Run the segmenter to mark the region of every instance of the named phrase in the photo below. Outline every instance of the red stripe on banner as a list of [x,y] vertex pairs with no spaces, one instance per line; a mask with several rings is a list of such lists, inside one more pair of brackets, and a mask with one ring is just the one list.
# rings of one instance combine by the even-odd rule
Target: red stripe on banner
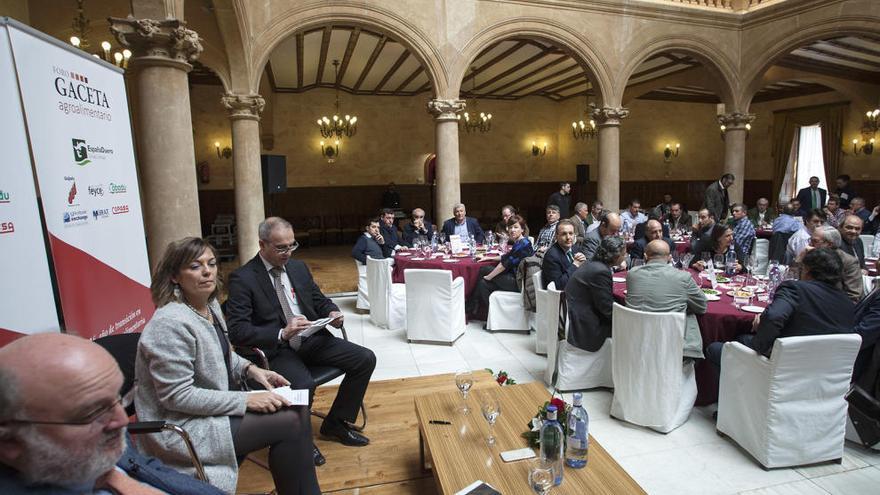
[[114,334],[140,332],[155,311],[149,288],[133,280],[87,253],[49,234],[59,290],[66,332],[92,339]]
[[0,348],[19,338],[26,336],[28,334],[25,334],[1,328],[0,329]]

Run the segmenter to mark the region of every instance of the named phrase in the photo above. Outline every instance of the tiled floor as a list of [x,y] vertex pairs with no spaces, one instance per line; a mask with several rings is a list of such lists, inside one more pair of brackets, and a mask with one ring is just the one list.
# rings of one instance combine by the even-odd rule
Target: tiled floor
[[[716,435],[710,408],[695,408],[686,424],[666,435],[630,425],[609,417],[611,393],[607,391],[585,392],[584,401],[591,418],[590,432],[649,494],[727,494],[746,493],[751,495],[880,494],[880,454],[847,442],[842,465],[832,463],[796,469],[777,469],[766,471],[733,443]],[[346,314],[345,326],[352,341],[371,348],[377,356],[377,367],[372,379],[377,380],[454,372],[462,368],[504,370],[518,382],[542,381],[547,358],[534,354],[534,334],[490,333],[482,329],[482,322],[470,322],[465,333],[452,347],[433,345],[407,344],[404,330],[391,331],[378,328],[371,323],[368,315],[354,314],[355,297],[340,297],[333,299]]]

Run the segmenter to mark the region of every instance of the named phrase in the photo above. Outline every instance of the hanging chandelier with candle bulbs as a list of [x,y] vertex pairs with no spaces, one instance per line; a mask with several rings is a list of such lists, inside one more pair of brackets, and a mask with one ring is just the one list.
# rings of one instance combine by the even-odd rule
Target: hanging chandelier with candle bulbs
[[[593,119],[586,120],[580,120],[572,122],[572,127],[573,137],[576,139],[591,139],[597,136],[597,132],[596,125]],[[585,113],[589,114],[590,109],[589,104],[589,99],[587,96],[587,109]]]
[[334,82],[336,90],[335,103],[335,112],[332,118],[325,116],[320,117],[317,121],[322,137],[327,138],[334,138],[351,137],[356,134],[357,129],[358,117],[347,114],[341,117],[340,116],[338,68],[340,64],[338,59],[334,59],[332,63],[334,67]]
[[466,103],[466,107],[470,106],[473,110],[470,112],[466,111],[461,114],[457,115],[460,126],[464,128],[467,133],[477,132],[484,133],[491,131],[492,121],[492,113],[478,112],[477,107],[477,98],[475,90],[476,82],[476,77],[473,73],[477,67],[472,67],[472,88],[470,96],[472,97],[470,101]]

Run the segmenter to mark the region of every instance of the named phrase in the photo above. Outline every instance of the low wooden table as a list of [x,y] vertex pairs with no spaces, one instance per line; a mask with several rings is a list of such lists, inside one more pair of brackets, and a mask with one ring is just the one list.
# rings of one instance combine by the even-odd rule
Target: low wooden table
[[[468,400],[471,414],[463,415],[456,410],[462,404],[459,392],[426,395],[415,398],[415,403],[423,455],[430,460],[439,492],[452,495],[477,480],[485,481],[505,495],[533,493],[528,486],[528,460],[506,463],[501,460],[499,453],[529,446],[521,435],[530,420],[550,396],[540,382],[494,388],[489,391],[497,395],[501,404],[501,415],[494,428],[497,443],[491,447],[487,445],[488,425],[479,411],[479,395],[487,390],[472,390]],[[579,469],[565,468],[563,484],[552,489],[551,494],[641,494],[645,493],[602,447],[596,440],[591,437],[587,468]],[[452,425],[430,424],[430,420],[448,420]]]

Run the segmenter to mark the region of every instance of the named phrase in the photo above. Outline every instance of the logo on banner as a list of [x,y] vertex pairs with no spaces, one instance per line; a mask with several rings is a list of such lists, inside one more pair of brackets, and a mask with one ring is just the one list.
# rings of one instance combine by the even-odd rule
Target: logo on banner
[[127,192],[127,188],[125,184],[111,182],[108,187],[110,194],[121,194]]
[[15,231],[13,222],[0,222],[0,234],[9,234],[14,232]]
[[109,209],[105,208],[103,209],[97,209],[93,210],[92,214],[95,220],[97,220],[101,218],[105,218],[109,217]]
[[11,201],[10,197],[10,193],[0,190],[0,204],[6,203],[10,203]]
[[103,184],[98,184],[100,185],[89,185],[88,188],[88,193],[92,196],[96,197],[100,196],[103,197],[104,195],[104,188]]
[[129,207],[127,204],[125,205],[112,206],[112,214],[116,215],[121,214],[125,214],[129,213]]
[[68,206],[77,206],[78,204],[79,203],[74,203],[74,201],[77,195],[77,190],[75,181],[72,181],[72,184],[67,197],[67,202]]
[[84,223],[88,220],[89,215],[87,211],[83,210],[73,211],[63,213],[63,222],[65,226],[73,226],[80,225]]
[[106,159],[106,155],[111,155],[114,153],[114,149],[101,146],[93,146],[88,144],[85,140],[74,138],[71,140],[72,144],[74,159],[77,165],[84,166],[91,163],[90,157],[96,159],[102,160]]

